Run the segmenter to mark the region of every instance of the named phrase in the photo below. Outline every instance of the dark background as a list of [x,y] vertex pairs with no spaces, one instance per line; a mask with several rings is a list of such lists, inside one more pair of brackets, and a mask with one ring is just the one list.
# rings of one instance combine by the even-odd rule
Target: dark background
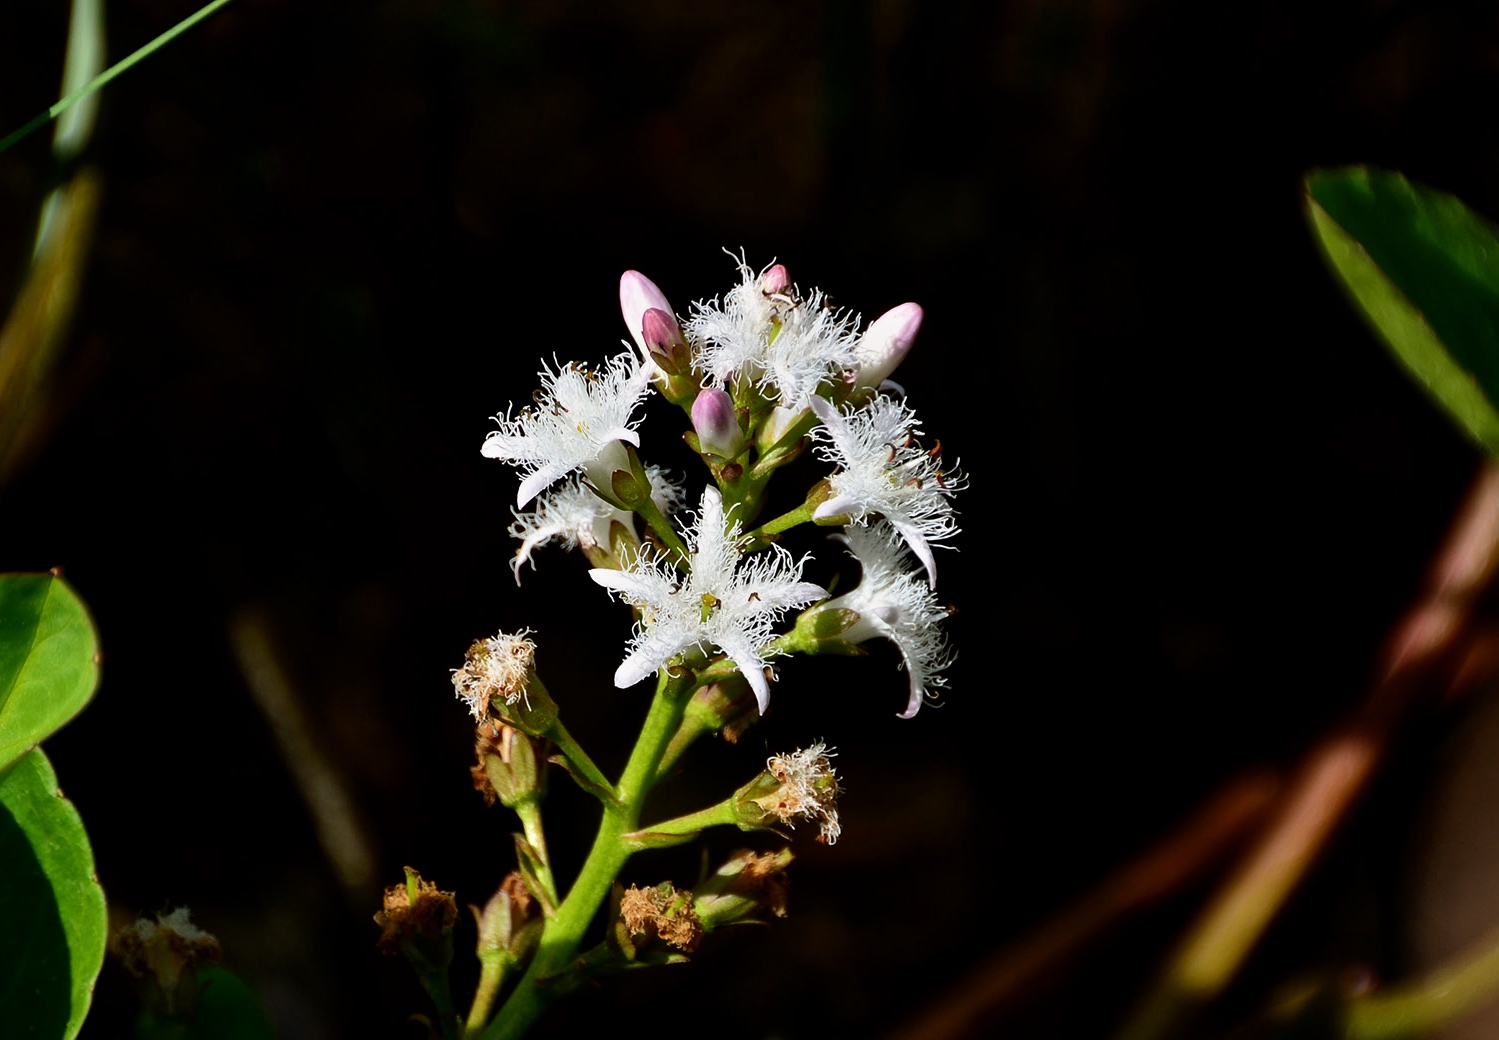
[[[1479,3],[1211,4],[1171,0],[721,4],[420,0],[371,3],[240,0],[109,87],[89,157],[106,191],[82,300],[43,412],[49,425],[0,492],[0,567],[61,568],[93,609],[107,660],[97,700],[46,747],[84,818],[110,904],[128,915],[186,903],[271,1006],[283,1037],[420,1035],[404,1018],[427,1007],[405,966],[373,951],[378,890],[407,865],[477,903],[512,866],[507,815],[484,808],[469,783],[471,728],[447,681],[469,641],[502,628],[536,628],[546,677],[578,739],[616,770],[649,694],[612,688],[628,625],[571,558],[549,550],[517,590],[508,570],[514,473],[478,454],[492,414],[530,398],[539,355],[597,361],[620,349],[617,278],[626,267],[649,273],[680,310],[733,284],[732,248],[758,268],[776,259],[867,318],[910,298],[928,313],[918,346],[898,374],[928,432],[969,474],[958,547],[937,560],[960,654],[944,704],[903,722],[904,683],[887,648],[860,662],[784,662],[771,715],[736,747],[705,743],[661,811],[693,808],[752,775],[766,756],[823,737],[840,750],[844,839],[828,850],[798,832],[790,919],[715,937],[692,965],[618,978],[559,1007],[536,1034],[561,1037],[602,1022],[686,1023],[721,1037],[873,1036],[923,1013],[968,971],[1158,840],[1220,784],[1253,764],[1287,765],[1360,699],[1378,639],[1408,599],[1479,458],[1374,343],[1321,265],[1302,216],[1300,176],[1312,166],[1375,162],[1498,212],[1499,15]],[[1366,963],[1398,976],[1425,785],[1444,763],[1440,726],[1395,762],[1256,960],[1234,999],[1251,1010],[1277,981],[1324,964]],[[341,886],[230,648],[235,618],[260,618],[308,722],[303,731],[346,782],[373,851],[368,883]],[[1092,1035],[1129,1005],[1206,888],[1168,902],[992,1024],[1007,1035]],[[20,124],[57,97],[67,7],[26,3],[0,14],[0,130]],[[46,134],[0,157],[0,280],[17,285],[52,168]],[[108,7],[112,58],[126,54],[194,9],[179,0],[119,0]],[[576,864],[592,832],[590,808],[559,780],[549,805],[554,856]],[[86,1036],[124,1036],[130,996],[108,967]],[[677,418],[658,400],[645,425],[646,454],[685,471]],[[691,881],[699,861],[685,852],[637,857],[628,879]],[[455,981],[463,1001],[472,982],[465,921]]]

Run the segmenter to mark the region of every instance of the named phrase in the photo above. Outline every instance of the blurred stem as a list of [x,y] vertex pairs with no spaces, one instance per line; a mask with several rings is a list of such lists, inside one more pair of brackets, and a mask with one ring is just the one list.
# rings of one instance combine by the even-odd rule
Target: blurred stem
[[1146,1040],[1175,1034],[1192,1014],[1222,991],[1371,776],[1402,719],[1435,684],[1448,685],[1460,665],[1475,601],[1492,579],[1499,554],[1499,467],[1484,465],[1431,568],[1423,595],[1390,634],[1373,691],[1356,718],[1310,752],[1261,838],[1183,938],[1158,985],[1140,1004],[1120,1036],[1126,1040]]
[[622,836],[637,829],[642,806],[654,783],[662,755],[679,724],[698,679],[689,671],[674,677],[663,668],[645,721],[617,787],[618,803],[604,805],[602,819],[592,850],[556,916],[546,922],[536,953],[527,970],[493,1021],[482,1034],[483,1040],[512,1040],[522,1035],[564,987],[556,984],[573,962],[586,929],[605,900],[614,881],[632,851]]
[[[97,174],[86,168],[74,172],[48,194],[41,206],[31,263],[0,334],[0,481],[8,474],[44,425],[50,369],[64,342],[80,289],[100,194]],[[102,0],[72,0],[61,90],[71,93],[96,76],[104,60],[106,41]],[[92,132],[97,106],[94,102],[78,106],[57,122],[52,154],[63,171],[82,150]]]
[[1419,980],[1352,1000],[1346,1008],[1344,1036],[1351,1040],[1393,1040],[1424,1035],[1444,1025],[1451,1024],[1490,1001],[1499,993],[1499,930],[1492,930],[1479,945]]
[[948,991],[935,998],[920,1016],[893,1031],[891,1040],[952,1040],[979,1035],[1000,1009],[1034,995],[1038,984],[1085,944],[1123,916],[1168,895],[1225,857],[1264,818],[1281,784],[1273,773],[1255,772],[1237,780],[1218,793],[1183,826],[1154,849],[1113,875],[1059,916],[1051,920],[1014,947],[1001,951]]

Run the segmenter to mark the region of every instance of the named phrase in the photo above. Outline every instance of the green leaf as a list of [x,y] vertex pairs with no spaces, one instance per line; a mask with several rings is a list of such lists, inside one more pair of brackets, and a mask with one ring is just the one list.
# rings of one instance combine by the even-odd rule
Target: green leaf
[[98,681],[98,647],[93,625],[83,604],[62,579],[50,574],[0,574],[0,771],[15,761],[73,717],[89,700]]
[[1308,217],[1328,259],[1378,334],[1433,397],[1490,455],[1499,455],[1499,249],[1495,228],[1452,196],[1410,182],[1397,173],[1359,167],[1314,171],[1306,179]]
[[107,926],[104,894],[97,881],[89,843],[77,810],[61,796],[51,764],[38,748],[22,758],[0,780],[0,919],[6,923],[0,943],[0,1019],[5,1037],[71,1040],[81,1027],[104,956]]

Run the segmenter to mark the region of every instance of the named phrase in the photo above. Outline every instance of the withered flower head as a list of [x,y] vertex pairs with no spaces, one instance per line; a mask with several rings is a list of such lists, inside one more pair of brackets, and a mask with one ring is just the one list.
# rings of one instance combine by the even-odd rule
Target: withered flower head
[[676,889],[669,881],[645,890],[632,885],[621,894],[619,910],[621,919],[631,936],[654,935],[669,944],[685,951],[693,950],[703,931],[693,907],[692,893]]
[[164,914],[157,914],[154,922],[144,917],[118,931],[111,940],[111,949],[128,971],[139,981],[144,1002],[155,1012],[168,1015],[191,1013],[197,997],[196,971],[201,965],[217,962],[221,956],[221,947],[214,936],[192,924],[187,907],[181,907]]
[[445,963],[451,956],[451,935],[458,913],[454,893],[440,891],[435,884],[423,880],[414,869],[406,867],[407,883],[388,887],[385,891],[382,910],[373,916],[382,931],[376,945],[385,954],[405,953],[409,957],[419,955],[434,963]]
[[491,700],[512,704],[525,695],[528,675],[532,669],[536,645],[529,639],[530,629],[523,629],[515,634],[500,633],[472,644],[466,654],[463,667],[453,670],[452,679],[456,696],[467,704],[476,721],[487,719]]
[[761,810],[789,826],[794,826],[794,819],[801,818],[812,820],[819,825],[818,841],[830,845],[835,843],[842,832],[837,813],[836,800],[840,790],[830,759],[836,754],[821,741],[809,747],[787,754],[773,756],[767,760],[766,772],[779,784],[775,789],[754,800]]

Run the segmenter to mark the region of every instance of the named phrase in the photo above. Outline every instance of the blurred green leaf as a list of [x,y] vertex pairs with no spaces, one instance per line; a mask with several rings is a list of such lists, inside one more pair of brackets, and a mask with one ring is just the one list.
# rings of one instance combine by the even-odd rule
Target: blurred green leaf
[[1492,455],[1499,455],[1499,250],[1495,228],[1454,197],[1410,182],[1398,173],[1358,167],[1313,171],[1306,179],[1308,217],[1328,259],[1375,330],[1432,396]]
[[0,574],[0,771],[11,764],[73,717],[90,699],[98,680],[98,647],[92,623],[82,603],[62,579],[50,574]]
[[267,1013],[254,991],[237,975],[218,965],[208,965],[198,969],[197,980],[200,988],[194,1015],[183,1018],[157,1018],[143,1012],[136,1026],[136,1040],[274,1040],[275,1032]]
[[105,897],[95,877],[93,856],[78,812],[61,795],[50,763],[39,748],[26,755],[0,779],[0,919],[5,922],[4,938],[0,942],[0,1018],[5,1036],[71,1040],[81,1027],[104,956],[107,927]]

